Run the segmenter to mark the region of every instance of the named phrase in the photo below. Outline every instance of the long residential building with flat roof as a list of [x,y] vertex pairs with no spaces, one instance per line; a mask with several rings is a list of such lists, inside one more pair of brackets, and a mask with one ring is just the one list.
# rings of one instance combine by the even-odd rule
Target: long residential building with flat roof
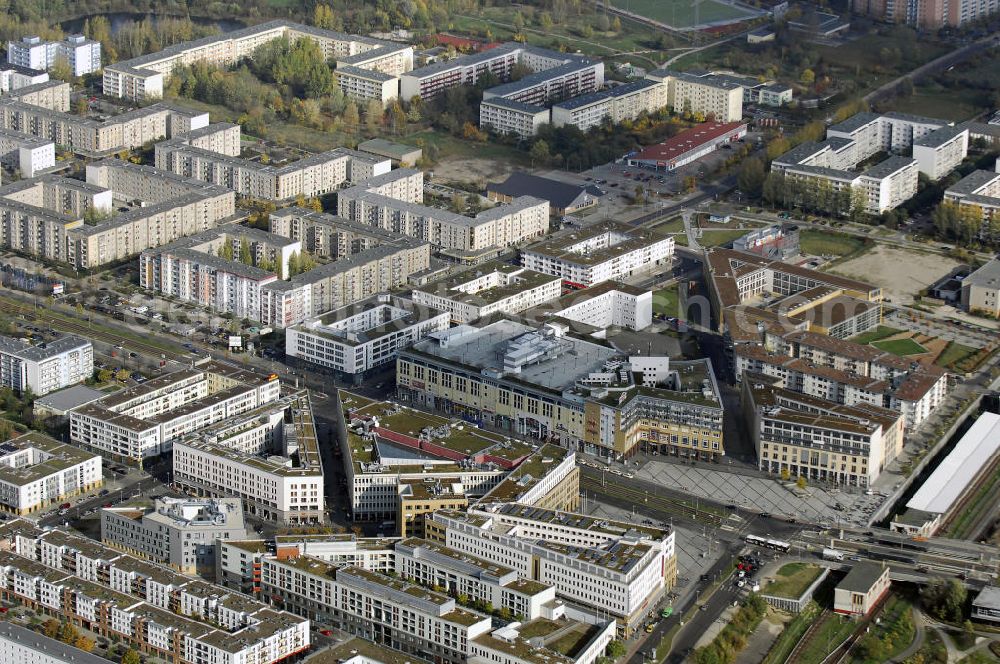
[[521,252],[521,264],[532,270],[561,277],[566,282],[582,287],[588,287],[612,280],[622,280],[633,275],[652,271],[661,266],[669,265],[674,252],[674,238],[617,222],[602,222],[585,228],[567,231],[524,248]]
[[553,321],[536,328],[503,319],[479,329],[465,324],[430,336],[401,353],[397,362],[397,391],[401,400],[458,415],[528,438],[557,443],[567,448],[614,459],[633,456],[646,442],[661,442],[675,452],[707,459],[723,456],[722,405],[710,361],[671,362],[666,358],[626,357],[610,347],[566,335],[567,325]]
[[188,137],[158,142],[155,147],[155,162],[157,167],[190,178],[230,188],[244,196],[274,200],[289,200],[298,197],[313,197],[330,193],[346,182],[358,182],[390,171],[390,160],[345,149],[337,149],[310,155],[282,166],[266,165],[194,146]]
[[436,246],[461,252],[478,252],[488,249],[510,247],[546,234],[549,224],[549,202],[534,197],[522,196],[505,205],[498,205],[471,217],[423,205],[422,178],[419,171],[408,169],[397,169],[379,177],[375,177],[364,183],[338,192],[338,214],[343,217],[390,232],[424,240]]
[[576,126],[583,132],[600,125],[606,120],[616,124],[637,118],[643,113],[652,114],[668,106],[668,86],[660,81],[643,79],[619,85],[603,90],[582,95],[552,105],[551,118],[552,124],[557,127],[568,125]]
[[109,395],[101,400],[73,409],[70,414],[70,439],[73,443],[115,459],[139,463],[146,457],[158,455],[171,449],[174,442],[189,433],[277,400],[280,392],[280,383],[275,376],[268,376],[208,359],[190,368],[175,371]]
[[981,218],[982,224],[979,234],[984,239],[1000,238],[1000,171],[976,170],[946,189],[943,197],[944,201],[958,206],[961,215],[971,214]]
[[674,71],[666,68],[650,71],[645,78],[661,83],[667,87],[667,105],[677,114],[685,113],[698,114],[707,119],[710,115],[717,122],[727,123],[738,122],[742,119],[744,94],[742,86],[731,77],[707,72],[694,73]]
[[[340,82],[345,94],[364,99],[376,99],[385,104],[399,93],[398,77],[413,68],[413,46],[356,35],[351,35],[281,20],[277,20],[221,34],[176,44],[160,51],[105,66],[103,73],[103,91],[105,95],[139,101],[162,97],[164,84],[176,66],[201,62],[220,67],[229,67],[244,58],[251,57],[256,49],[273,40],[284,38],[293,41],[304,38],[312,40],[320,49],[326,59],[335,61],[337,68],[347,68],[347,83]],[[393,77],[397,83],[385,89],[361,90],[351,82],[353,68],[377,72]]]
[[427,270],[430,266],[431,245],[425,239],[404,235],[332,215],[291,207],[276,211],[270,215],[271,232],[302,242],[303,249],[319,259],[327,261],[306,272],[266,284],[262,289],[262,322],[271,326],[286,328],[301,322],[356,303],[406,284],[411,275]]
[[562,281],[559,277],[498,261],[481,265],[472,270],[416,288],[412,294],[413,301],[418,304],[449,312],[452,320],[457,323],[469,323],[496,314],[513,314],[558,298],[562,291]]
[[183,664],[242,664],[249,662],[272,664],[310,649],[310,620],[271,607],[258,600],[197,579],[193,579],[127,555],[68,530],[40,530],[24,521],[19,520],[3,525],[3,535],[8,544],[0,554],[0,596],[4,601],[20,603],[42,614],[71,622],[106,639],[124,641],[130,648]]

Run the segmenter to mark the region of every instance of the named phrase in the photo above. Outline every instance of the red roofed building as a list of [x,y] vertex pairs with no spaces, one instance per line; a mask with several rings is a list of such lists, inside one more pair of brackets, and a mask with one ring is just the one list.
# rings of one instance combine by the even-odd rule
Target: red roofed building
[[458,50],[470,52],[478,52],[488,50],[500,45],[500,42],[484,42],[468,38],[465,38],[445,33],[437,33],[434,37],[439,45],[446,46],[452,46]]
[[646,148],[626,159],[629,165],[669,171],[687,164],[710,153],[723,144],[734,142],[746,135],[747,125],[741,122],[723,123],[707,122],[688,129],[663,142]]

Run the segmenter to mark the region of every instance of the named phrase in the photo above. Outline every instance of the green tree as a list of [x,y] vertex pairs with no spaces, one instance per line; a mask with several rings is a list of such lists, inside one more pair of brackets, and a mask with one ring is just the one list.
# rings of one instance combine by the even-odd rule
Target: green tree
[[551,158],[549,144],[545,141],[540,139],[535,141],[530,150],[529,155],[532,165],[547,166]]
[[217,251],[217,255],[225,260],[233,261],[234,253],[232,243],[226,238],[223,243],[219,247]]
[[124,369],[120,369],[116,374],[115,372],[115,377],[118,381],[122,382],[126,382],[130,378],[131,374],[130,370]]
[[921,589],[921,601],[930,614],[944,621],[956,623],[962,621],[967,595],[966,587],[957,578],[933,578]]
[[49,69],[49,74],[51,78],[68,82],[71,82],[74,77],[73,71],[67,58],[63,55],[58,55]]
[[102,369],[98,371],[97,380],[102,383],[105,383],[109,381],[113,378],[113,372],[108,369]]
[[611,30],[616,33],[620,33],[622,30],[622,25],[619,17],[616,15],[612,21]]
[[815,74],[813,70],[809,68],[805,68],[802,72],[799,79],[800,83],[807,85],[812,85],[815,81]]
[[799,489],[805,489],[807,485],[807,478],[803,475],[799,475],[796,481],[796,484]]
[[761,197],[766,176],[763,162],[759,158],[751,157],[743,162],[738,175],[737,181],[739,189],[750,199],[757,199]]
[[624,643],[618,639],[614,639],[608,643],[605,652],[607,656],[615,660],[619,659],[625,655],[627,651]]
[[288,267],[289,277],[294,276],[300,273],[300,261],[299,252],[292,252],[288,259]]
[[314,10],[313,25],[323,29],[334,29],[335,19],[333,10],[329,5],[317,4]]
[[239,259],[240,262],[246,265],[253,265],[253,258],[249,242],[246,236],[241,236],[240,240]]
[[121,656],[120,664],[141,664],[141,658],[139,653],[133,649],[129,649]]
[[74,101],[74,111],[76,115],[82,116],[86,116],[89,110],[89,107],[87,99],[85,95],[81,95]]

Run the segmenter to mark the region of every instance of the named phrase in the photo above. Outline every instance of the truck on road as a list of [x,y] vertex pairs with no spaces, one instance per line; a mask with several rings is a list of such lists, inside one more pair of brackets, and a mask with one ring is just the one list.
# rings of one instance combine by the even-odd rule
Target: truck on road
[[844,557],[844,552],[831,548],[824,548],[822,552],[822,557],[827,560],[843,561]]

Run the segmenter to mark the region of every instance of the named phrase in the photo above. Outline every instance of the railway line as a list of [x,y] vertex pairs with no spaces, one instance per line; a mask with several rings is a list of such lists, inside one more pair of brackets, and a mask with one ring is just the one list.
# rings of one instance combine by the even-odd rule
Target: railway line
[[20,317],[25,320],[50,326],[54,329],[79,335],[91,339],[95,338],[112,344],[125,346],[129,349],[153,357],[164,356],[165,359],[177,359],[187,354],[180,346],[169,348],[174,344],[155,345],[138,340],[133,336],[117,333],[105,322],[100,322],[100,329],[96,329],[86,322],[74,320],[67,314],[44,308],[40,309],[26,303],[21,303],[7,297],[0,297],[0,313]]

